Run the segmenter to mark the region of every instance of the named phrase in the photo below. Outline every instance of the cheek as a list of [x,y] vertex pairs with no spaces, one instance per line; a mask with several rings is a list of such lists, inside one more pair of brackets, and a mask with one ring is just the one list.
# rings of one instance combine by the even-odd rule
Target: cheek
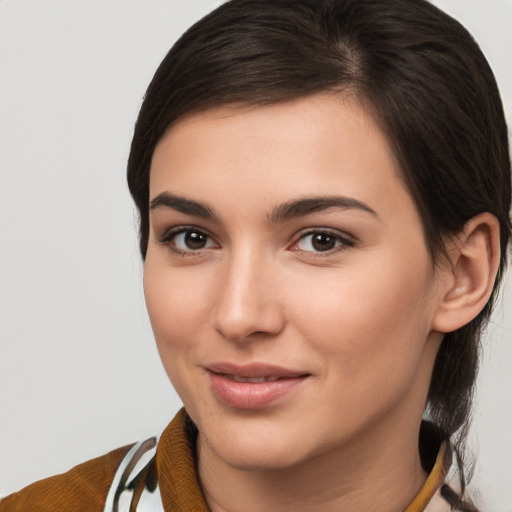
[[299,316],[301,329],[314,344],[332,363],[342,366],[344,378],[352,380],[368,374],[369,369],[387,380],[389,369],[417,364],[430,331],[432,294],[430,283],[431,277],[428,262],[405,262],[410,265],[398,265],[392,261],[387,262],[381,257],[379,266],[372,269],[369,265],[361,272],[352,267],[348,272],[333,278],[327,274],[323,280],[310,281],[308,293],[302,296]]
[[144,291],[147,308],[155,338],[163,363],[167,370],[173,359],[172,355],[188,348],[192,345],[206,313],[206,300],[200,300],[200,281],[194,273],[185,273],[174,270],[153,258],[148,251],[144,271]]
[[165,261],[161,262],[154,258],[148,250],[144,271],[144,289],[146,304],[158,350],[163,366],[173,386],[184,403],[191,404],[190,392],[195,389],[190,370],[195,365],[197,345],[201,328],[208,315],[205,306],[207,300],[201,300],[201,291],[200,284],[193,273],[184,273],[169,268]]
[[425,347],[429,333],[429,314],[425,306],[428,284],[427,279],[419,278],[418,273],[414,276],[388,272],[380,275],[366,275],[367,279],[347,278],[337,286],[330,285],[328,293],[316,293],[309,295],[306,307],[308,321],[304,320],[300,329],[305,333],[316,355],[321,355],[321,360],[325,362],[324,383],[326,389],[331,390],[323,395],[323,400],[329,409],[335,411],[340,420],[347,421],[345,411],[349,410],[354,425],[371,417],[377,417],[385,411],[396,406],[409,394],[419,397],[417,382],[425,382],[429,379],[428,368],[423,364]]

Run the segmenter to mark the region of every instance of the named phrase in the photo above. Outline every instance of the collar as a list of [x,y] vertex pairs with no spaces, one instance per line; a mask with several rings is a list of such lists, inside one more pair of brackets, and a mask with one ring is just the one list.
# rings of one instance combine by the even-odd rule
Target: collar
[[450,445],[448,440],[442,441],[434,464],[424,485],[418,494],[405,510],[404,512],[429,512],[429,510],[439,512],[450,511],[451,509],[445,501],[440,497],[440,489],[445,480],[448,471],[450,467],[452,458]]

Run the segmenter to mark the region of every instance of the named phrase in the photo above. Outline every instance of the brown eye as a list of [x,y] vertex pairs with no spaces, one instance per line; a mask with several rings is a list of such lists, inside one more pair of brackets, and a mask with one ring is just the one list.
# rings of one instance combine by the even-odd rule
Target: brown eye
[[182,228],[165,234],[159,241],[170,248],[174,252],[182,254],[191,253],[205,249],[219,248],[217,244],[207,233],[195,228],[191,227],[189,228]]
[[184,233],[184,243],[188,249],[195,250],[204,248],[206,246],[209,237],[203,233],[195,231],[190,230]]
[[341,249],[354,246],[354,241],[350,238],[334,232],[318,230],[306,233],[297,241],[291,249],[312,253],[322,253],[335,252],[339,249]]
[[336,246],[336,241],[335,237],[329,234],[325,233],[320,233],[312,235],[311,244],[313,248],[317,251],[327,251],[332,249]]

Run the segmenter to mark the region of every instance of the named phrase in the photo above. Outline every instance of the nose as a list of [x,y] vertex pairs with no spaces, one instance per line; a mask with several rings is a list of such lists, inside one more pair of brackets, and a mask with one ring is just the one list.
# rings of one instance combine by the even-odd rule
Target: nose
[[219,274],[219,294],[213,312],[212,322],[214,329],[229,341],[240,343],[253,339],[277,336],[285,327],[285,316],[277,291],[278,281],[273,264],[248,250],[241,254],[233,255],[225,266],[224,271]]

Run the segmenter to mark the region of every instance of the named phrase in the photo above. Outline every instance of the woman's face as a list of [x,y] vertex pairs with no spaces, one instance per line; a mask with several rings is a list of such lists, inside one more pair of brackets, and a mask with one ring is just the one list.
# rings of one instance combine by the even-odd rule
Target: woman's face
[[385,137],[357,101],[343,96],[318,95],[280,104],[250,108],[218,108],[183,119],[171,127],[156,147],[151,168],[150,236],[145,267],[144,287],[147,305],[159,352],[166,370],[203,439],[224,462],[239,468],[286,468],[332,450],[344,450],[403,429],[416,435],[426,398],[433,362],[442,336],[432,328],[441,293],[423,238],[421,222],[413,202],[398,175],[397,165]]

